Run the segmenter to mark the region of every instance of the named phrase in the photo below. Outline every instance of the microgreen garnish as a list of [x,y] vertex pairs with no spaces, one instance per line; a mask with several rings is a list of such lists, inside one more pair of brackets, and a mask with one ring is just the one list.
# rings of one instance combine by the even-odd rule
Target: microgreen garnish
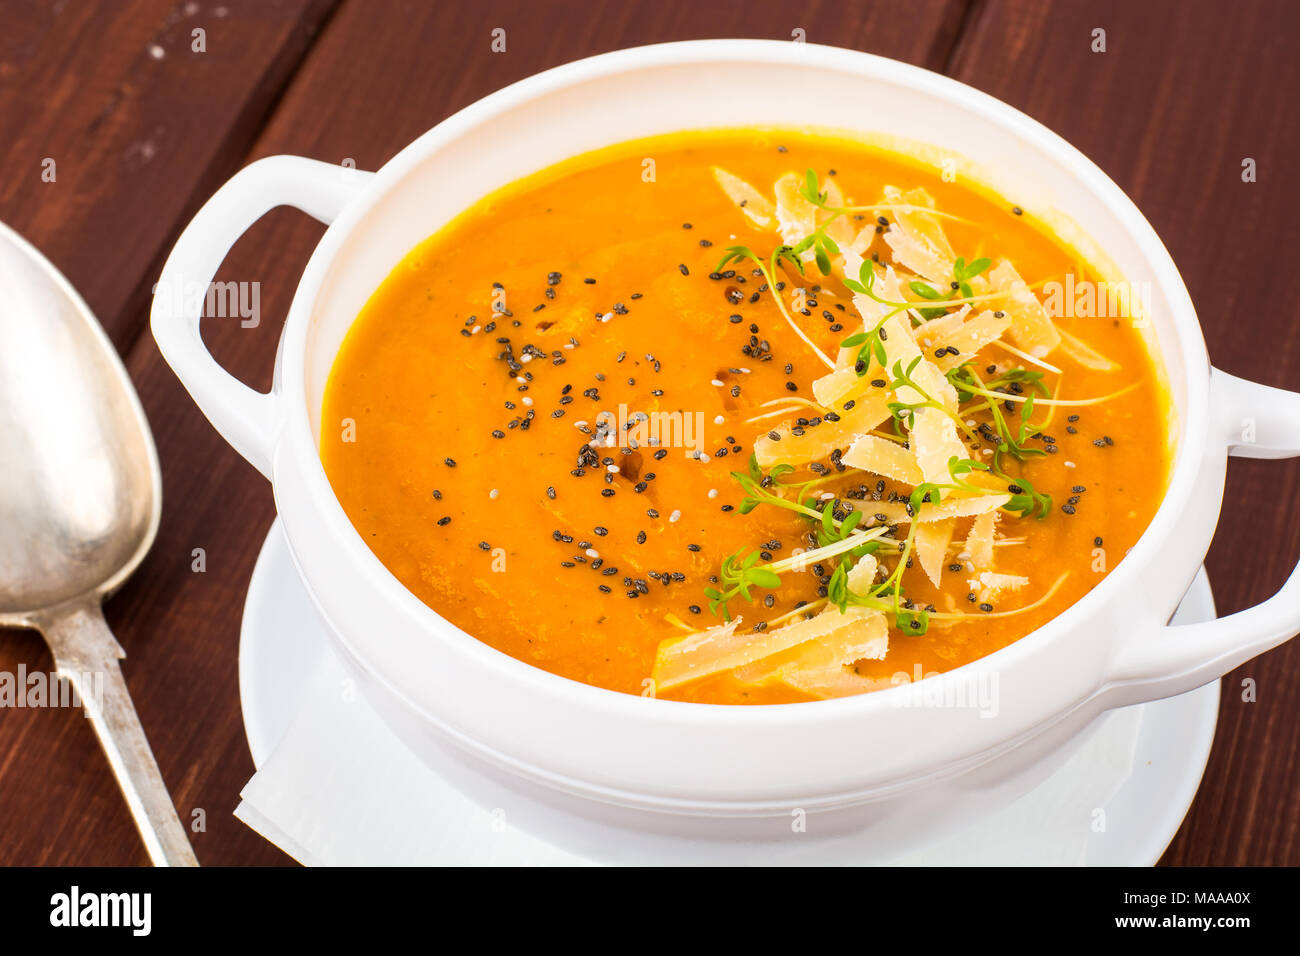
[[[848,511],[843,518],[836,518],[836,499],[819,503],[806,492],[826,479],[818,478],[802,483],[781,483],[779,479],[796,471],[792,466],[777,463],[765,476],[752,453],[747,471],[730,473],[746,493],[739,510],[746,513],[761,505],[771,505],[795,512],[811,522],[818,548],[803,554],[759,565],[760,552],[734,553],[723,560],[718,576],[718,586],[705,589],[712,613],[731,621],[729,602],[737,598],[750,600],[753,587],[772,588],[779,586],[781,574],[833,559],[837,562],[828,589],[842,612],[851,603],[893,614],[908,634],[922,634],[928,622],[924,612],[904,607],[900,570],[864,595],[848,590],[846,574],[862,556],[877,553],[883,543],[892,541],[887,524],[864,530],[862,511]],[[905,566],[911,553],[915,522],[898,556],[899,567]],[[932,501],[938,501],[938,487],[927,489]]]
[[[1025,394],[1027,388],[1048,395],[1052,394],[1043,382],[1043,373],[1024,369],[1008,369],[985,382],[971,361],[948,370],[946,377],[958,392],[959,402],[965,404],[978,395],[988,401],[966,411],[987,410],[991,417],[990,426],[997,439],[989,471],[1006,481],[1012,496],[1004,509],[1024,517],[1035,516],[1043,519],[1051,512],[1052,502],[1051,496],[1037,492],[1028,478],[1008,474],[1003,467],[1004,456],[1008,456],[1020,463],[1047,455],[1044,449],[1031,446],[1027,442],[1040,429],[1031,422],[1034,408],[1034,393]],[[1020,420],[1014,428],[1000,403],[1010,396],[1018,399]]]
[[968,281],[981,274],[991,266],[991,259],[985,257],[977,258],[968,264],[963,257],[958,257],[954,263],[954,278],[958,285],[962,295],[969,298],[974,296],[973,291]]
[[761,551],[754,550],[741,560],[735,555],[728,556],[722,560],[719,576],[719,582],[723,589],[706,588],[705,593],[708,598],[711,612],[717,615],[720,609],[725,620],[730,621],[731,617],[726,603],[738,595],[747,601],[752,601],[750,589],[759,587],[771,590],[780,587],[781,581],[780,576],[768,567],[757,564],[761,559]]
[[[980,496],[1006,489],[1004,511],[1023,517],[1047,517],[1053,501],[1021,473],[1028,462],[1046,455],[1051,438],[1042,434],[1056,405],[1065,403],[1045,385],[1043,371],[991,368],[986,380],[971,360],[944,372],[945,379],[936,380],[931,366],[918,370],[925,356],[892,360],[886,322],[903,313],[912,327],[952,314],[960,307],[1001,297],[1000,293],[976,294],[976,281],[992,267],[991,257],[955,258],[950,281],[934,282],[935,276],[902,276],[909,299],[881,296],[875,284],[886,268],[875,260],[862,260],[855,276],[843,277],[847,290],[880,305],[879,318],[841,340],[840,349],[855,350],[853,367],[858,377],[873,374],[874,384],[892,393],[887,404],[895,436],[910,442],[920,412],[948,416],[973,448],[986,441],[987,461],[953,456],[947,462],[948,481],[920,481],[904,500],[891,494],[890,501],[906,503],[908,532],[898,541],[884,514],[876,514],[874,527],[848,502],[811,490],[836,476],[814,465],[815,478],[803,481],[790,464],[777,464],[765,473],[752,453],[746,471],[731,473],[745,494],[737,509],[743,515],[765,505],[793,512],[809,523],[809,537],[817,547],[797,557],[763,561],[764,551],[740,551],[723,559],[715,587],[706,590],[712,611],[731,621],[728,601],[751,600],[754,590],[778,588],[786,571],[802,571],[811,562],[826,562],[824,601],[842,612],[855,605],[890,614],[895,627],[907,634],[924,634],[933,612],[941,618],[964,616],[916,606],[905,594],[902,579],[915,554],[914,546],[923,511],[941,506],[948,497]],[[846,257],[827,229],[842,217],[859,210],[911,209],[940,213],[915,206],[836,206],[831,203],[832,186],[825,189],[811,168],[805,174],[798,193],[818,211],[813,232],[795,243],[779,245],[765,258],[744,246],[729,247],[717,270],[742,259],[756,263],[787,321],[832,369],[836,367],[799,328],[780,295],[776,278],[782,268],[805,277],[808,257],[823,275],[831,275],[837,257]],[[856,591],[848,585],[855,563],[874,553],[882,579]],[[1035,413],[1040,403],[1050,408],[1046,420],[1035,424]]]

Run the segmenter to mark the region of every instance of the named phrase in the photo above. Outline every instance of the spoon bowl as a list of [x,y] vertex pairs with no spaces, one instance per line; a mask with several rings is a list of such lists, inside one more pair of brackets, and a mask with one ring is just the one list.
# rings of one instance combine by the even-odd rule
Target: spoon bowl
[[0,623],[32,626],[44,612],[88,595],[107,596],[129,576],[153,543],[160,517],[161,485],[157,456],[144,414],[123,368],[101,328],[76,293],[37,251],[6,227],[0,226],[0,289],[4,290],[0,325],[0,432],[5,435],[0,495]]
[[62,275],[31,245],[0,223],[0,479],[0,625],[39,628],[49,644],[60,676],[71,682],[92,721],[155,863],[197,864],[131,702],[118,662],[125,654],[103,620],[100,603],[127,579],[153,544],[161,516],[161,479],[157,456],[145,414],[117,354],[88,307]]

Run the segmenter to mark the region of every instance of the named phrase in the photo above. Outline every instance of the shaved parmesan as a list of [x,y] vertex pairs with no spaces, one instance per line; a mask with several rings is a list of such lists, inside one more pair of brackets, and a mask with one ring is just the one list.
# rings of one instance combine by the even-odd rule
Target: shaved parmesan
[[779,680],[799,686],[797,682],[824,680],[845,666],[864,659],[883,659],[888,649],[888,625],[884,613],[857,606],[850,606],[843,612],[832,606],[809,620],[790,625],[779,630],[814,625],[820,636],[805,641],[781,653],[737,670],[734,676],[749,683],[762,683]]
[[[958,406],[956,393],[937,366],[923,357],[911,374],[912,379],[932,398],[942,401],[947,411],[932,407],[916,409],[909,439],[924,481],[945,484],[952,480],[947,464],[952,457],[963,459],[968,458],[968,452],[957,431],[956,424],[949,413],[956,410]],[[924,400],[913,388],[899,388],[899,401],[914,402]]]
[[946,338],[954,334],[961,326],[970,311],[970,305],[964,305],[959,311],[928,321],[914,332],[914,338],[926,348],[932,348],[944,343]]
[[[959,517],[972,517],[1002,508],[1010,499],[1010,494],[991,494],[960,497],[953,495],[946,496],[938,505],[924,504],[915,520],[924,523]],[[903,524],[914,520],[907,513],[905,505],[899,502],[875,501],[863,504],[863,510],[871,514],[885,514],[884,522],[890,524]]]
[[924,481],[939,484],[948,484],[952,481],[948,466],[950,458],[967,459],[968,455],[966,447],[959,437],[953,420],[940,410],[934,408],[918,409],[915,414],[914,426],[908,436]]
[[845,465],[915,486],[923,480],[921,471],[913,452],[899,443],[867,434],[857,438],[841,459]]
[[[894,311],[898,306],[887,305],[861,293],[855,293],[852,302],[864,320],[864,331],[871,331],[887,315]],[[892,266],[886,266],[874,283],[874,293],[886,302],[904,302],[909,301],[903,294],[900,281]],[[846,252],[844,257],[846,273],[855,278],[859,275],[862,259]],[[857,267],[852,266],[856,260]]]
[[1122,366],[1093,349],[1077,337],[1058,327],[1057,331],[1060,337],[1060,346],[1063,352],[1084,367],[1094,370],[1108,372],[1119,370]]
[[[938,218],[922,209],[908,210],[886,210],[886,218],[890,219],[891,225],[884,233],[884,240],[891,250],[895,261],[933,282],[946,284],[952,278],[955,255],[948,241]],[[905,193],[892,186],[885,186],[886,204],[934,208],[934,200],[924,189],[915,189]]]
[[970,556],[969,560],[976,571],[987,571],[992,569],[994,557],[994,537],[998,513],[997,511],[990,511],[976,517],[967,538],[966,549]]
[[[887,320],[880,330],[884,333],[883,343],[887,356],[887,367],[892,373],[895,363],[900,364],[905,371],[915,358],[922,358],[920,365],[926,364],[913,336],[910,320],[902,313]],[[913,390],[906,389],[907,397],[899,399],[911,402],[922,400]],[[918,383],[924,387],[925,383],[918,378]],[[916,378],[915,372],[912,377]]]
[[[881,342],[887,355],[883,369],[873,354],[869,357],[870,367],[860,376],[854,368],[859,348],[841,349],[837,357],[837,369],[813,382],[813,392],[819,403],[828,407],[835,402],[855,397],[875,387],[870,382],[882,378],[891,379],[894,363],[900,363],[904,369],[921,354],[913,337],[909,320],[904,312],[890,318],[881,325]],[[864,319],[864,331],[872,331],[891,310],[862,294],[857,294],[852,301]],[[895,301],[903,300],[889,298],[896,293],[897,278],[891,269],[887,268],[884,279],[880,283],[882,297]],[[848,270],[857,257],[847,252],[844,258]]]
[[973,588],[978,586],[980,599],[986,600],[996,597],[1000,592],[1018,590],[1029,583],[1029,577],[985,571],[981,573],[971,583]]
[[[660,642],[652,675],[657,688],[664,689],[725,669],[713,665],[718,661],[734,659],[745,663],[743,652],[750,643],[751,635],[747,633],[738,637],[735,632],[742,619],[738,617],[730,622],[693,633],[677,640]],[[733,663],[725,666],[738,666]]]
[[[799,193],[804,181],[799,174],[790,172],[777,179],[774,189],[776,200],[775,214],[778,230],[784,243],[793,246],[814,232],[817,227],[817,208]],[[812,261],[814,251],[810,249],[803,253],[804,261]]]
[[843,666],[814,672],[803,671],[786,676],[785,683],[812,696],[825,699],[856,695],[895,686],[893,680],[882,678],[869,678],[858,675]]
[[1060,344],[1061,337],[1049,314],[1037,297],[1028,287],[1008,260],[1003,259],[987,274],[993,291],[1002,297],[993,301],[995,311],[1003,311],[1013,320],[1007,334],[1012,343],[1038,358],[1043,358]]
[[752,665],[803,643],[844,638],[878,613],[859,607],[851,607],[843,615],[837,609],[762,632],[746,631],[737,633],[735,627],[739,620],[676,640],[661,642],[652,676],[657,690],[664,690],[719,673]]
[[[843,252],[847,253],[851,252],[861,258],[870,248],[876,236],[874,223],[870,223],[859,231],[855,237],[842,248]],[[845,274],[851,278],[857,278],[860,262],[850,270],[846,255]]]
[[919,523],[914,536],[914,545],[917,556],[924,571],[936,588],[940,586],[942,574],[947,560],[947,549],[955,531],[956,523],[955,517],[941,520]]
[[847,573],[846,580],[849,589],[858,593],[864,593],[874,582],[879,566],[877,559],[872,555],[863,555]]
[[[856,399],[853,409],[845,410],[838,404],[834,407],[840,421],[834,422],[824,419],[819,426],[802,428],[803,435],[795,435],[788,426],[763,436],[754,442],[754,454],[759,465],[766,469],[777,463],[797,465],[826,458],[836,449],[846,450],[859,435],[870,432],[890,417],[888,392],[883,389],[871,389]],[[779,436],[774,441],[771,434]]]
[[774,223],[776,212],[774,204],[746,181],[718,167],[713,167],[712,172],[715,179],[726,195],[739,206],[749,219],[762,229],[770,228]]
[[[837,246],[844,247],[855,240],[854,229],[849,219],[844,216],[840,216],[829,223],[826,229],[827,234],[836,242]],[[827,178],[822,185],[827,197],[826,204],[832,208],[841,208],[846,205],[844,195],[837,182],[832,178]],[[829,213],[821,212],[820,218],[829,218]]]
[[[860,376],[851,364],[847,367],[840,367],[813,381],[812,390],[816,401],[824,407],[830,408],[838,401],[869,386],[869,380],[864,376]],[[843,349],[840,353],[848,352],[852,355],[856,355],[856,349]]]
[[958,351],[956,355],[950,353],[936,359],[935,364],[941,369],[946,371],[959,365],[973,357],[984,346],[998,339],[1008,330],[1013,320],[1005,314],[999,318],[991,310],[978,314],[951,333],[937,339],[937,345],[945,349],[954,348]]

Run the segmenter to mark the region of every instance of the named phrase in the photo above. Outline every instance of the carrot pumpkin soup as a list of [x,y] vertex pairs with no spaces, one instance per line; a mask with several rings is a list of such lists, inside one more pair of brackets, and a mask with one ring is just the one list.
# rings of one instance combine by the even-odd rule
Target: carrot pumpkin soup
[[826,135],[753,130],[682,134],[612,147],[551,168],[488,197],[412,251],[372,296],[342,344],[325,393],[320,455],[335,492],[359,533],[392,573],[446,620],[501,651],[554,673],[616,691],[711,703],[787,703],[859,693],[970,663],[1029,633],[1085,595],[1140,537],[1165,491],[1171,412],[1161,373],[1132,315],[1141,307],[1023,209],[908,157]]

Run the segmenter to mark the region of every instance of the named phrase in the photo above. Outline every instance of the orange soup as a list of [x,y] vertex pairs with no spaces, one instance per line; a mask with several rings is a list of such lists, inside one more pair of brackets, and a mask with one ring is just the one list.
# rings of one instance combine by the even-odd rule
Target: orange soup
[[688,133],[612,147],[553,167],[487,197],[411,252],[374,293],[341,346],[324,397],[320,454],[334,490],[358,532],[395,577],[444,618],[498,650],[561,676],[626,693],[726,704],[806,701],[861,692],[965,665],[1028,634],[1091,590],[1140,537],[1163,496],[1169,459],[1170,408],[1160,371],[1131,316],[1135,307],[1033,215],[972,184],[946,181],[938,168],[861,143],[791,130]]

